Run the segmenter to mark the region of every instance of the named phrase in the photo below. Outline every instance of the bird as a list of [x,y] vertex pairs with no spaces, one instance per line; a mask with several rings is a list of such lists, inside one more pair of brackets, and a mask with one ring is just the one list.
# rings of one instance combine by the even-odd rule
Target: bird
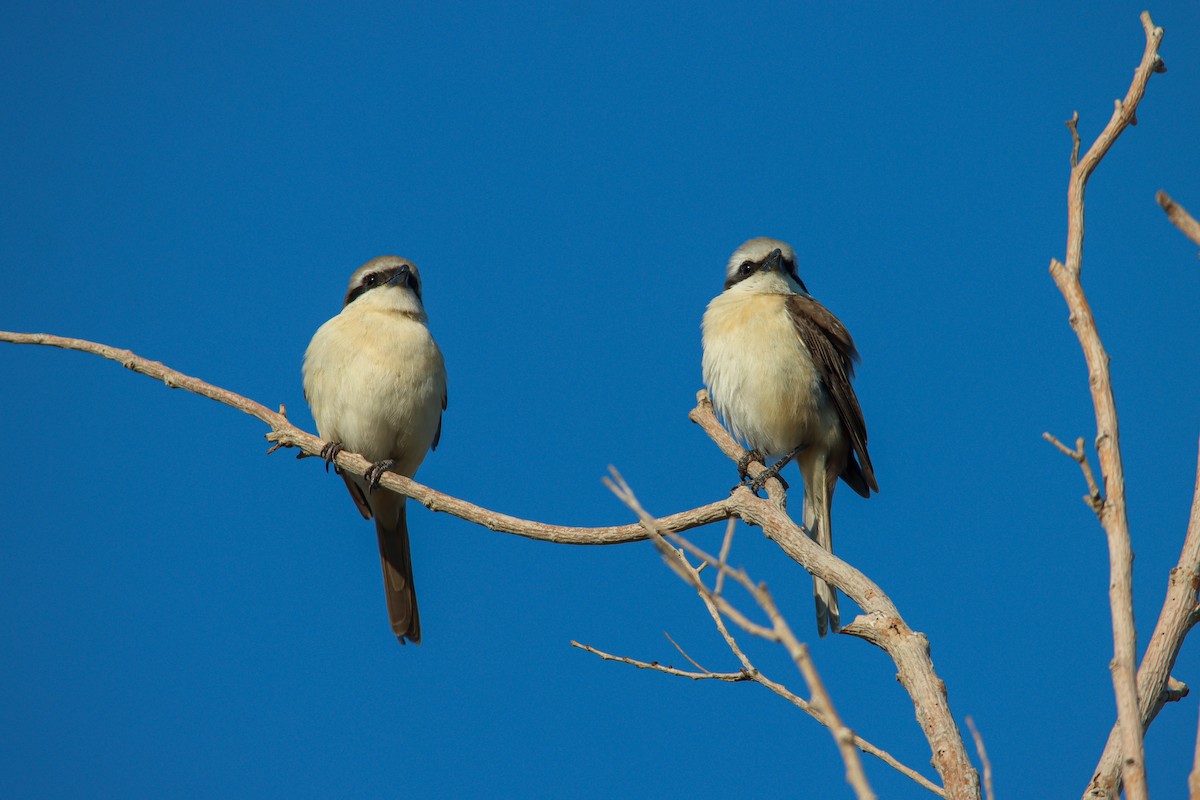
[[371,260],[352,273],[341,311],[318,328],[305,352],[302,371],[304,392],[320,436],[327,442],[321,454],[327,465],[344,449],[360,454],[373,464],[364,477],[341,473],[352,498],[364,518],[374,518],[381,560],[387,608],[392,631],[401,643],[421,641],[421,629],[414,584],[404,497],[378,486],[386,470],[413,478],[427,453],[439,445],[443,412],[447,406],[447,376],[443,356],[430,331],[422,297],[422,280],[415,262],[389,254]]
[[[749,460],[769,457],[781,459],[750,484],[755,492],[793,458],[798,462],[804,485],[804,523],[808,533],[820,546],[832,553],[831,501],[839,477],[864,498],[879,490],[867,448],[867,432],[860,404],[850,383],[859,354],[846,327],[811,295],[798,274],[795,250],[785,242],[761,236],[748,240],[734,251],[727,264],[724,290],[708,304],[702,320],[702,374],[714,406],[733,434],[751,449],[738,465],[744,481]],[[841,630],[836,590],[814,576],[818,635]]]

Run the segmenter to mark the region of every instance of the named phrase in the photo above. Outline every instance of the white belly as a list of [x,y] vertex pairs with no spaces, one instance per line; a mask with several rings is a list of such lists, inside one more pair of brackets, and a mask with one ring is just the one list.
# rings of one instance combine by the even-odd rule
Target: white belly
[[838,418],[828,399],[808,349],[798,335],[785,306],[785,296],[776,294],[725,292],[710,303],[703,319],[703,377],[716,407],[733,434],[754,449],[779,457],[802,445],[822,444],[821,450],[837,450],[842,437]]
[[425,326],[400,314],[368,309],[364,313],[342,314],[330,320],[317,331],[306,353],[304,367],[304,388],[321,438],[341,442],[348,450],[359,453],[372,462],[395,458],[395,472],[412,477],[432,444],[439,424],[445,392],[445,372],[442,355]]

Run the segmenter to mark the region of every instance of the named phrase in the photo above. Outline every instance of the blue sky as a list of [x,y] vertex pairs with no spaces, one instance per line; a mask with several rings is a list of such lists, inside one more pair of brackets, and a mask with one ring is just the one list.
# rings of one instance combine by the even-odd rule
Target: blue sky
[[[805,284],[851,329],[864,359],[857,383],[882,493],[865,502],[843,487],[835,501],[837,553],[872,576],[928,638],[957,719],[972,715],[986,738],[1001,796],[1081,793],[1112,723],[1106,548],[1076,467],[1039,438],[1095,435],[1083,361],[1046,265],[1064,252],[1070,112],[1090,142],[1124,92],[1144,46],[1137,5],[1116,2],[1003,6],[782,3],[744,7],[576,2],[556,7],[346,3],[297,7],[7,4],[0,18],[2,328],[77,336],[117,345],[274,406],[311,430],[298,368],[310,335],[337,310],[350,271],[377,254],[400,253],[421,265],[431,326],[448,361],[450,398],[441,444],[418,475],[428,485],[499,511],[550,522],[602,525],[631,520],[599,480],[614,463],[653,513],[668,514],[724,496],[735,469],[686,417],[700,383],[699,320],[732,249],[750,236],[775,235],[796,247]],[[0,583],[0,767],[7,795],[29,797],[850,796],[828,732],[759,687],[685,681],[602,662],[567,645],[571,638],[644,660],[680,661],[663,630],[711,669],[734,668],[697,599],[661,563],[650,544],[576,549],[506,537],[416,507],[410,514],[424,644],[401,649],[387,628],[373,531],[318,462],[264,454],[263,427],[246,416],[78,353],[2,346]],[[1200,5],[1170,1],[1152,7],[1169,73],[1154,78],[1138,118],[1090,182],[1084,280],[1111,356],[1118,395],[1134,538],[1136,613],[1144,646],[1182,540],[1196,467],[1200,274],[1195,248],[1167,224],[1152,195],[1161,188],[1200,211]],[[769,585],[806,639],[843,718],[861,735],[931,775],[928,749],[887,657],[857,639],[815,640],[809,579],[750,528],[741,531],[732,558]],[[1196,697],[1164,710],[1146,740],[1151,791],[1181,795],[1196,736]],[[881,797],[930,796],[870,758],[867,772]],[[797,688],[801,681],[777,652],[746,643],[766,673]],[[1200,658],[1190,642],[1173,674],[1200,683]],[[694,536],[715,549],[720,526]]]

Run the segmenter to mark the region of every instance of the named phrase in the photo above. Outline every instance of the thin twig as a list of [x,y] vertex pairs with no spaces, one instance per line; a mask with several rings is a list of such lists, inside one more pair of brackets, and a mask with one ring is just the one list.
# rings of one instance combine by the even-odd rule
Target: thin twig
[[607,653],[591,646],[571,640],[570,645],[593,654],[599,657],[603,660],[624,663],[638,668],[651,670],[678,677],[688,678],[694,680],[718,680],[728,682],[742,682],[752,680],[751,676],[741,672],[735,673],[715,673],[710,671],[692,672],[682,670],[655,662],[645,662],[623,656],[619,656]]
[[[728,564],[728,555],[730,551],[737,521],[736,517],[731,517],[728,521],[724,538],[720,550],[719,559],[722,564]],[[724,571],[718,571],[717,577],[715,581],[714,592],[717,594],[721,594],[723,588],[724,576]]]
[[703,667],[695,660],[664,630],[664,635],[683,657],[700,671],[706,673],[711,673],[711,671]]
[[1084,502],[1098,515],[1102,515],[1103,507],[1103,500],[1090,465],[1087,459],[1085,448],[1085,440],[1081,437],[1076,440],[1076,448],[1072,450],[1068,448],[1059,440],[1046,431],[1042,436],[1062,453],[1078,463],[1082,471],[1088,487],[1088,494],[1083,497]]
[[[744,675],[746,680],[759,684],[815,719],[828,728],[828,722],[821,712],[804,699],[766,676],[752,664],[725,626],[720,613],[712,603],[702,596],[717,629],[742,665],[742,671],[738,673],[710,673],[700,666],[701,674],[689,673],[680,676],[695,680],[703,679],[707,675],[712,675],[714,679],[730,682],[740,682],[730,678],[721,676]],[[945,798],[945,791],[920,773],[899,761],[895,757],[856,734],[853,745],[861,751],[878,759],[937,796]],[[572,645],[604,658],[603,651],[572,641]],[[657,662],[639,662],[633,658],[623,662],[623,656],[604,659],[618,661],[636,666],[640,664],[654,664]],[[645,668],[666,673],[669,671],[650,666]]]
[[[789,690],[784,685],[770,679],[753,665],[725,624],[721,614],[714,603],[703,594],[699,595],[709,613],[718,632],[741,664],[744,672],[749,673],[752,680],[798,708],[826,727],[830,726],[829,721],[820,709]],[[860,751],[875,757],[937,796],[946,798],[946,791],[915,770],[902,763],[889,753],[855,734],[853,743]]]
[[1159,190],[1156,194],[1156,200],[1164,210],[1169,220],[1195,244],[1200,245],[1200,222],[1190,215],[1187,210],[1176,202],[1164,191]]
[[1070,159],[1071,168],[1077,167],[1081,141],[1078,129],[1079,114],[1076,110],[1072,116],[1072,118],[1065,123],[1071,133],[1073,144]]
[[986,751],[983,739],[975,725],[972,717],[969,714],[966,718],[966,723],[973,737],[982,766],[983,778],[986,800],[994,800],[994,793],[992,781],[992,767]]

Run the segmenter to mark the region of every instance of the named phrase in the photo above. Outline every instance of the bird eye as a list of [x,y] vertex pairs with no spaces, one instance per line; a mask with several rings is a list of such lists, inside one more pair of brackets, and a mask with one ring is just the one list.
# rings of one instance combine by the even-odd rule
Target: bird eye
[[376,284],[377,280],[377,274],[371,273],[364,277],[363,282],[364,286],[372,287]]
[[753,270],[754,266],[753,262],[747,260],[742,263],[739,268],[738,272],[742,275],[749,275]]

